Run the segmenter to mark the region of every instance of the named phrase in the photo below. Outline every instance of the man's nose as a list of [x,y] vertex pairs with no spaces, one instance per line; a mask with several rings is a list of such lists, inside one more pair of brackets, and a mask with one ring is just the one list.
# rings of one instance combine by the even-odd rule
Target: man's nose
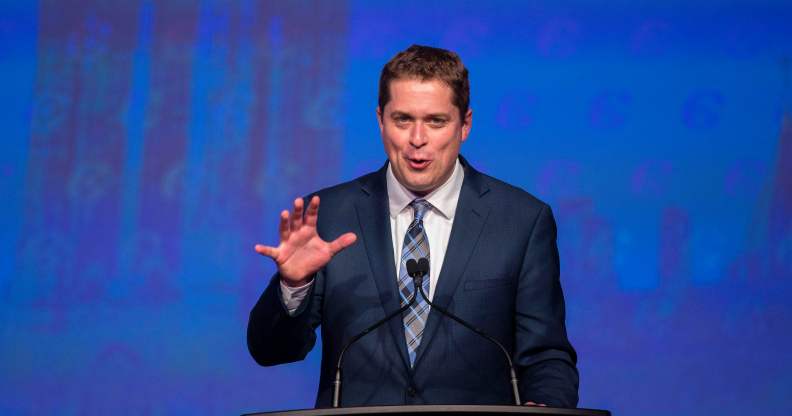
[[414,147],[419,148],[425,145],[428,141],[426,134],[426,126],[424,126],[422,122],[415,123],[410,136],[410,144]]

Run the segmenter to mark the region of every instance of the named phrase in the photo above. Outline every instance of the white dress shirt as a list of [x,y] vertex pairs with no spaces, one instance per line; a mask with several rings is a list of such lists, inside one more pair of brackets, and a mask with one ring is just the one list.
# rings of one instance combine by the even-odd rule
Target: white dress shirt
[[[445,183],[427,195],[422,198],[431,204],[431,208],[425,215],[423,219],[424,229],[429,242],[430,260],[430,287],[428,295],[432,300],[446,252],[464,177],[464,171],[458,159],[451,175]],[[406,232],[414,217],[413,209],[409,206],[410,202],[419,197],[403,186],[396,178],[389,163],[386,175],[388,197],[389,201],[390,221],[395,270],[399,270],[402,249]],[[298,287],[289,287],[281,281],[282,301],[291,315],[296,311],[306,296],[314,280],[305,285]]]

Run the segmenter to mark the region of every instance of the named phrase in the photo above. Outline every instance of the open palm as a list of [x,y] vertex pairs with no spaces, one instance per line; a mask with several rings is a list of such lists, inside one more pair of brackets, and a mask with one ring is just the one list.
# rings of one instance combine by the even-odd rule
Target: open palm
[[280,276],[288,286],[299,286],[309,282],[312,275],[329,262],[333,256],[356,241],[356,235],[350,232],[342,235],[330,242],[324,241],[318,234],[316,227],[320,200],[318,196],[313,196],[304,213],[304,201],[300,197],[294,201],[294,208],[292,212],[285,210],[281,212],[279,228],[280,244],[276,247],[257,244],[254,249],[259,253],[271,258],[276,262]]

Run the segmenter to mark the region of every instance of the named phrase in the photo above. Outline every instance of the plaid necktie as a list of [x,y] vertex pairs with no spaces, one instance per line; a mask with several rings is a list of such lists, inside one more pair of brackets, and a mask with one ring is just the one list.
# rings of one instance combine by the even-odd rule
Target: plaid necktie
[[[407,273],[406,262],[410,259],[418,260],[423,257],[429,260],[429,244],[427,236],[424,230],[422,219],[431,206],[428,202],[422,199],[416,199],[409,204],[414,210],[414,219],[407,230],[404,240],[401,257],[399,276],[399,288],[402,306],[406,305],[415,290],[413,280]],[[429,306],[419,293],[416,302],[404,313],[403,320],[408,351],[411,367],[415,361],[416,351],[419,346],[429,312]],[[423,278],[422,286],[424,293],[429,294],[429,274]]]

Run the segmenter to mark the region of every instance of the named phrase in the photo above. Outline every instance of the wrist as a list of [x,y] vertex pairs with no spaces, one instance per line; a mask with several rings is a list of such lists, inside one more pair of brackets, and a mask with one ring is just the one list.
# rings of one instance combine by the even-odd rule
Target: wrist
[[301,279],[288,279],[281,276],[280,281],[285,285],[291,288],[300,288],[305,286],[311,283],[313,279],[313,275],[309,275]]

